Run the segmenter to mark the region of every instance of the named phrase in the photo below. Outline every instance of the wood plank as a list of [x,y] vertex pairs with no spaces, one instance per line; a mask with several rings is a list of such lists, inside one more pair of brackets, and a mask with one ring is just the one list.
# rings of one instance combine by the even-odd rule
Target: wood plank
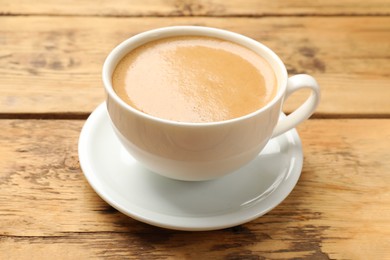
[[209,232],[182,232],[160,229],[135,221],[116,211],[100,199],[89,186],[80,169],[77,152],[77,141],[83,121],[57,120],[0,120],[0,206],[0,259],[39,259],[47,255],[64,259],[105,257],[109,258],[134,257],[138,259],[177,258],[226,258],[230,259],[263,257],[267,259],[307,258],[318,259],[383,259],[390,254],[390,191],[388,187],[390,180],[390,119],[378,119],[320,120],[308,120],[298,128],[303,144],[305,160],[302,175],[295,189],[283,203],[266,215],[251,222],[234,228]]
[[[157,27],[182,24],[202,25],[222,28],[241,33],[264,43],[274,50],[284,61],[291,75],[298,73],[309,73],[317,78],[322,87],[323,95],[317,114],[322,115],[371,115],[388,116],[390,112],[390,75],[390,17],[359,17],[337,18],[311,17],[245,18],[232,18],[228,20],[221,18],[128,18],[70,17],[0,17],[0,106],[1,113],[89,113],[105,98],[101,80],[101,69],[104,59],[112,48],[125,39],[137,33]],[[291,98],[284,110],[288,113],[303,100],[305,94],[297,94],[296,98]]]
[[220,0],[145,0],[141,1],[121,0],[114,1],[102,0],[94,4],[87,0],[77,1],[40,0],[32,5],[30,1],[26,0],[2,0],[0,6],[0,13],[13,15],[17,14],[50,15],[88,15],[111,16],[258,16],[281,15],[365,15],[369,14],[378,15],[386,15],[390,14],[390,3],[386,0],[372,0],[367,2],[354,0],[340,1],[335,0],[321,1],[299,0],[291,1],[275,0],[277,1],[255,0],[245,0],[247,1],[233,0],[228,1]]

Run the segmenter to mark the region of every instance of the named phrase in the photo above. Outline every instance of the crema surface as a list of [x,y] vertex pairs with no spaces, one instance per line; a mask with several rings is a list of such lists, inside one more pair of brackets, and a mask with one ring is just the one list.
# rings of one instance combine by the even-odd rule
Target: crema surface
[[131,51],[118,64],[113,74],[112,81],[114,89],[121,99],[136,109],[153,116],[165,119],[183,122],[213,122],[226,120],[239,117],[255,111],[261,108],[273,99],[277,91],[277,84],[275,75],[272,69],[265,59],[247,48],[231,42],[215,38],[199,36],[178,36],[158,40],[147,43]]

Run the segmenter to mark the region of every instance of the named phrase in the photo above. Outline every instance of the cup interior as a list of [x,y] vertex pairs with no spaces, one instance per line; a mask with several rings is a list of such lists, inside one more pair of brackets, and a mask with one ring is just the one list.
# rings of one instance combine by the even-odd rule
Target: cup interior
[[[129,110],[141,116],[149,118],[153,120],[162,121],[166,123],[177,124],[200,125],[227,123],[227,122],[241,120],[245,118],[253,116],[273,106],[278,100],[284,96],[287,83],[287,71],[281,59],[269,48],[257,41],[240,34],[224,30],[215,28],[199,26],[171,26],[147,31],[136,35],[128,39],[121,43],[110,52],[104,63],[102,76],[105,89],[107,94],[119,104]],[[256,111],[240,117],[218,122],[196,123],[177,122],[159,118],[149,115],[137,110],[126,103],[116,94],[112,86],[112,75],[117,65],[123,57],[134,49],[148,42],[163,38],[168,38],[174,36],[205,36],[217,38],[233,42],[245,47],[251,50],[268,61],[274,71],[277,81],[277,93],[273,99],[268,104]]]

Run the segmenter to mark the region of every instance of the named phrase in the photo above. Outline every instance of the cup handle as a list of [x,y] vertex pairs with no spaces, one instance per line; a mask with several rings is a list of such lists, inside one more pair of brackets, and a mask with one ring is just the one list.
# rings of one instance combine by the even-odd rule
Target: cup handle
[[272,137],[276,137],[280,135],[293,128],[302,122],[307,119],[312,115],[319,103],[320,98],[321,94],[319,85],[313,77],[305,74],[299,74],[293,76],[288,79],[286,92],[284,101],[291,95],[291,94],[300,89],[304,89],[306,88],[311,89],[312,93],[305,102],[294,111],[286,117],[279,120],[274,130]]

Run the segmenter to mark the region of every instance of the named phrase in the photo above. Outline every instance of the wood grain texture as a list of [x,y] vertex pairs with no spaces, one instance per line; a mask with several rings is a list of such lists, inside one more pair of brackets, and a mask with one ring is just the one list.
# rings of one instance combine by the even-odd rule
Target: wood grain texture
[[[157,27],[182,24],[213,26],[230,30],[246,35],[264,43],[275,51],[285,63],[290,74],[309,73],[317,78],[322,88],[322,101],[317,111],[317,115],[348,115],[389,117],[390,111],[390,76],[390,17],[278,17],[256,18],[113,18],[88,17],[25,17],[0,17],[0,113],[89,113],[105,98],[101,80],[101,68],[104,60],[111,49],[125,39],[137,33]],[[289,112],[300,103],[306,95],[301,93],[291,98],[285,107],[285,111]]]
[[366,119],[340,120],[309,120],[298,128],[304,148],[304,169],[296,188],[282,204],[264,216],[244,225],[223,230],[206,232],[182,232],[160,229],[133,220],[116,211],[100,199],[89,186],[80,169],[77,152],[78,135],[84,121],[60,120],[0,120],[0,240],[0,259],[40,259],[44,258],[67,259],[81,258],[96,259],[100,258],[115,259],[129,257],[140,259],[288,259],[383,259],[390,254],[390,174],[390,119]]
[[85,15],[112,16],[244,16],[315,15],[383,15],[390,14],[390,5],[389,1],[383,0],[359,1],[355,0],[339,1],[335,0],[321,1],[299,0],[289,1],[277,0],[273,1],[261,0],[231,0],[227,1],[221,0],[145,0],[141,1],[127,0],[119,0],[115,1],[101,0],[92,4],[87,0],[76,1],[54,0],[40,0],[33,4],[27,0],[0,0],[0,13],[4,14],[19,15]]

